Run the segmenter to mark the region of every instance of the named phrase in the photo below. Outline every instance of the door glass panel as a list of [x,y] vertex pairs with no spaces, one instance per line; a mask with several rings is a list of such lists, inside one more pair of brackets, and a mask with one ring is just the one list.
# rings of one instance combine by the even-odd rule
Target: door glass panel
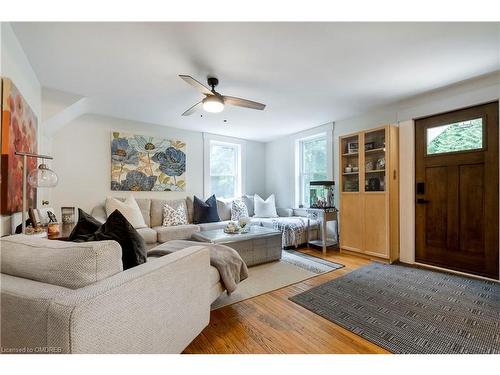
[[385,191],[386,163],[386,156],[385,154],[386,150],[385,129],[381,129],[376,131],[366,132],[365,136],[364,150],[365,154],[365,192],[374,192]]
[[342,168],[342,192],[359,192],[359,139],[357,135],[354,136],[348,137],[342,139],[341,148],[342,146],[342,160],[341,164]]
[[428,128],[426,129],[427,148],[427,155],[474,150],[481,149],[483,148],[483,118],[477,118],[469,120]]

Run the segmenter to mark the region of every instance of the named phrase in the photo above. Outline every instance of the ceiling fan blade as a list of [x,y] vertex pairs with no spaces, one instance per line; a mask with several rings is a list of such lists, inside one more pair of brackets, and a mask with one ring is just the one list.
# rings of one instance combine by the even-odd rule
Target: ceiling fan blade
[[180,79],[181,78],[187,83],[191,85],[197,89],[197,90],[206,95],[213,95],[212,91],[201,83],[190,76],[188,75],[179,75]]
[[265,104],[260,103],[240,98],[228,96],[224,96],[224,103],[227,104],[237,106],[254,109],[260,110],[264,110],[266,106]]
[[191,107],[183,113],[182,112],[182,116],[188,116],[192,114],[202,107],[202,102],[200,101]]

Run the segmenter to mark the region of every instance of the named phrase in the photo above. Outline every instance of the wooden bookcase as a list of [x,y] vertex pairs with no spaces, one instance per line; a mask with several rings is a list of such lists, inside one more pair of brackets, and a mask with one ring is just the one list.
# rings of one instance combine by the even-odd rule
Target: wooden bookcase
[[340,245],[341,251],[359,253],[365,256],[392,262],[399,258],[399,170],[398,127],[393,125],[387,125],[368,130],[339,137],[340,215]]

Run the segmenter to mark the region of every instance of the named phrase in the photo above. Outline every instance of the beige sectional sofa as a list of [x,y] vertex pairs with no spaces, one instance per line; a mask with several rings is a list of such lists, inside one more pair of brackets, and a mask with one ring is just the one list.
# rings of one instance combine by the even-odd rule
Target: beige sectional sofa
[[121,248],[116,241],[107,241],[79,243],[56,241],[24,235],[16,235],[1,238],[1,353],[180,353],[203,329],[209,323],[210,305],[223,291],[218,271],[210,265],[209,250],[206,245],[192,246],[158,258],[148,258],[147,263],[122,271]]
[[[231,216],[231,201],[227,201],[217,200],[217,209],[221,222],[193,224],[193,200],[189,197],[184,199],[170,200],[136,198],[147,227],[138,229],[138,231],[143,237],[149,248],[155,246],[159,243],[162,243],[174,240],[187,240],[196,232],[224,228],[230,220]],[[307,219],[305,216],[305,210],[283,209],[277,208],[279,218],[263,218],[251,217],[251,224],[272,228],[275,221],[307,224]],[[187,212],[188,224],[175,226],[162,226],[163,216],[163,207],[166,202],[174,208],[183,206]],[[106,219],[106,213],[104,203],[93,208],[90,214],[103,223]],[[318,239],[319,223],[315,220],[310,220],[310,239]],[[307,235],[304,231],[299,239],[299,243],[303,243],[307,242]],[[290,244],[284,242],[283,246],[289,246]],[[249,212],[253,212],[253,207],[249,208]]]

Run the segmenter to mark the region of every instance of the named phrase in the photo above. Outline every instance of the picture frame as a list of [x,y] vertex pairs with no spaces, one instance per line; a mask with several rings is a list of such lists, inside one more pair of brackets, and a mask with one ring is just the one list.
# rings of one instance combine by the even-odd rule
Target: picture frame
[[57,218],[56,218],[54,209],[50,207],[45,207],[37,210],[38,211],[41,225],[45,226],[49,224],[50,222],[54,222],[54,218],[56,219],[55,221],[57,222]]
[[28,212],[30,220],[31,220],[33,228],[37,228],[41,226],[40,214],[39,213],[37,209],[29,208]]

